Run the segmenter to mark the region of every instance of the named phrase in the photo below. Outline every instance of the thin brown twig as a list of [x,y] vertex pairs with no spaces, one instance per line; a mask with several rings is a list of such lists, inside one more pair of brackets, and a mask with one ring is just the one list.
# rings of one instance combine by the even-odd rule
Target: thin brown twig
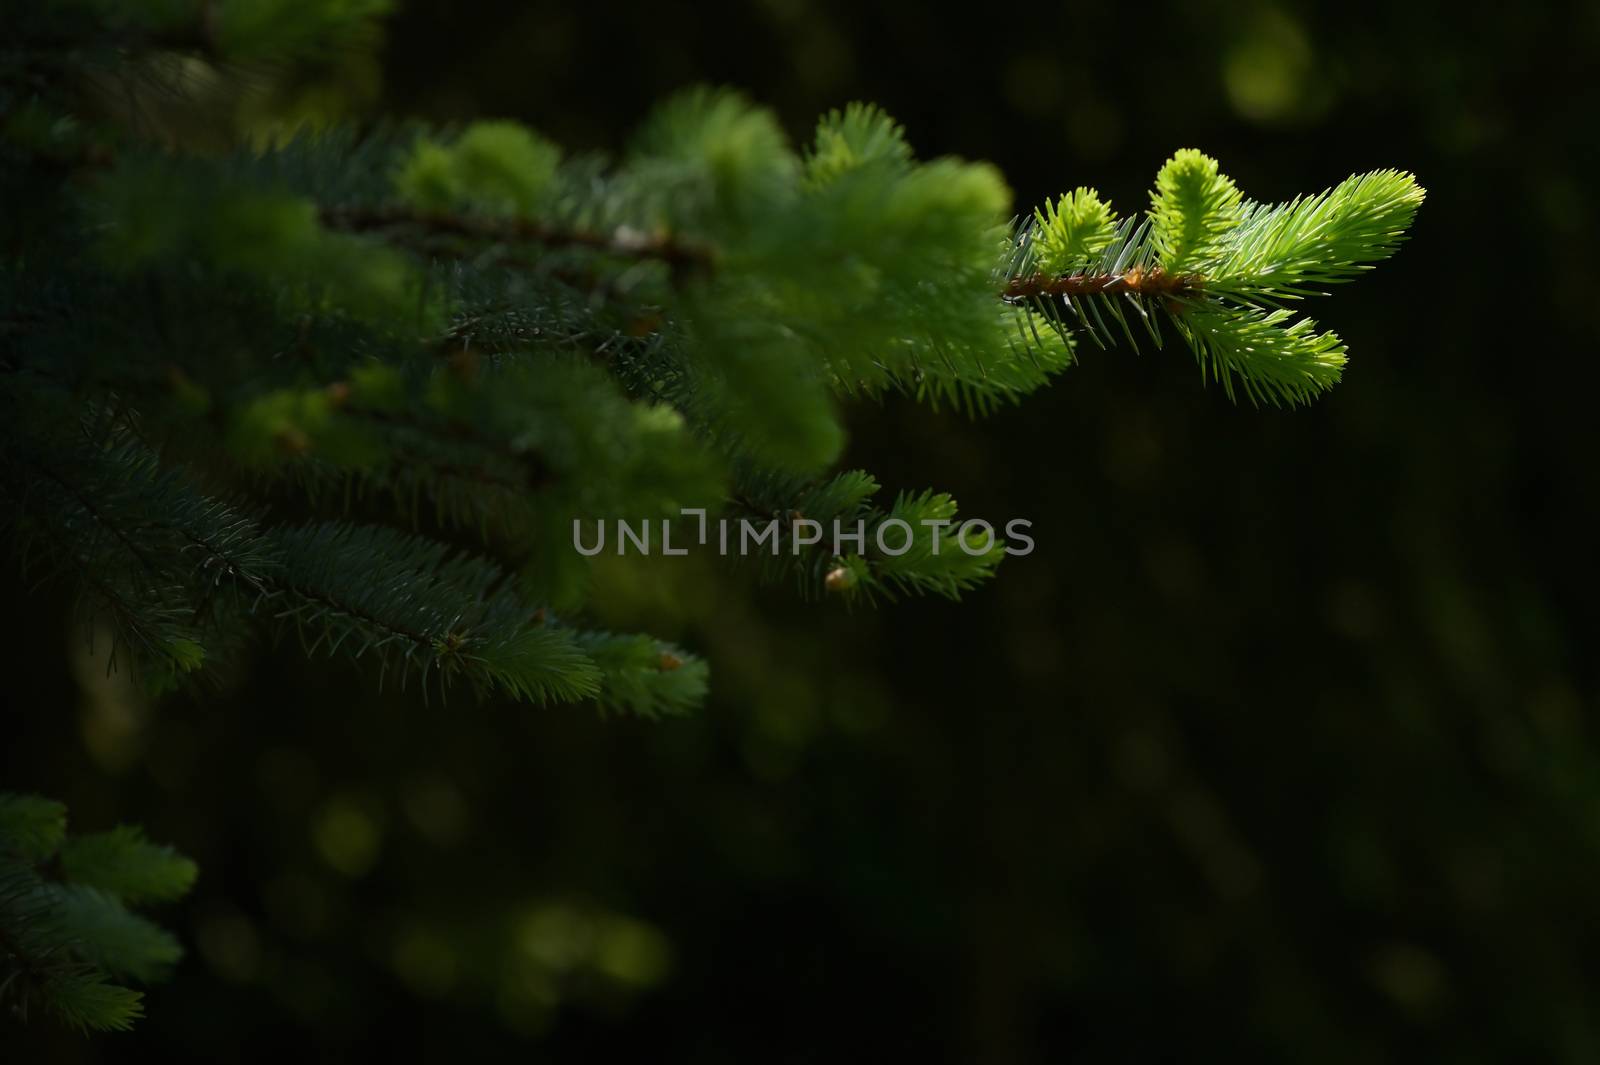
[[682,241],[669,234],[646,234],[623,227],[609,234],[578,228],[565,228],[526,219],[481,217],[469,215],[417,212],[400,206],[323,208],[321,222],[328,228],[351,232],[369,232],[408,227],[419,228],[432,234],[482,240],[540,244],[552,248],[581,248],[625,258],[658,261],[668,266],[674,276],[711,265],[710,249]]
[[1150,270],[1133,269],[1123,274],[1074,274],[1055,276],[1039,274],[1011,279],[1002,295],[1009,300],[1036,298],[1045,296],[1072,297],[1131,294],[1140,296],[1173,298],[1196,295],[1204,288],[1204,279],[1198,275],[1166,272],[1158,267]]

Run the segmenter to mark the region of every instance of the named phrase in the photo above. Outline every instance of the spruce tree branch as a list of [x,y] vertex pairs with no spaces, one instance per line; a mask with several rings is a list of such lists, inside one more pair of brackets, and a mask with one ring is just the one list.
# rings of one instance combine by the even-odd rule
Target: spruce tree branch
[[321,210],[321,221],[326,228],[353,233],[376,233],[410,226],[434,235],[500,242],[540,244],[548,248],[578,248],[630,259],[661,262],[668,267],[674,278],[711,266],[713,256],[709,248],[684,242],[670,235],[645,234],[623,227],[609,234],[578,228],[564,228],[540,222],[513,218],[492,218],[458,214],[424,213],[398,206],[380,207],[328,207]]
[[162,569],[127,533],[108,517],[88,494],[45,464],[35,459],[23,458],[48,479],[55,483],[80,505],[96,525],[110,533],[153,578],[159,578],[162,574]]
[[[23,944],[6,933],[4,924],[0,922],[0,955],[8,958],[22,973],[26,981],[33,983],[41,981],[46,970],[44,963],[32,955]],[[0,991],[5,989],[0,984]]]
[[[114,662],[117,644],[122,637],[136,637],[143,643],[149,643],[142,628],[142,618],[138,606],[98,572],[97,568],[78,557],[76,575],[85,594],[98,597],[100,609],[119,622],[112,622],[114,632],[112,658]],[[20,512],[25,502],[25,497],[0,484],[0,493]],[[136,550],[133,556],[143,569],[149,571],[149,562]],[[118,533],[116,539],[126,544],[126,537]],[[98,524],[105,524],[91,512]]]
[[[333,595],[299,584],[287,581],[281,587],[282,591],[337,614],[369,626],[394,638],[406,640],[431,653],[437,650],[436,639],[423,632],[403,626]],[[291,609],[281,616],[294,618],[296,612]]]
[[[368,627],[388,639],[402,640],[426,654],[437,656],[441,653],[440,642],[453,638],[449,633],[434,634],[373,611],[328,588],[284,574],[263,572],[251,574],[222,546],[177,525],[169,525],[170,529],[192,544],[202,547],[214,557],[225,561],[230,572],[249,583],[264,601],[275,601],[287,607],[279,617],[300,619],[301,611],[293,605],[296,599],[316,609],[339,615]],[[108,532],[127,549],[153,579],[159,579],[164,573],[119,524],[95,506],[77,486],[37,463],[32,463],[47,477],[67,492],[93,517],[97,525]],[[87,567],[82,578],[98,592],[105,602],[131,617],[138,617],[137,608]],[[543,619],[546,615],[542,610],[537,613]]]
[[1123,273],[1083,273],[1055,276],[1037,274],[1010,279],[1003,293],[1004,300],[1015,301],[1046,296],[1071,297],[1131,295],[1151,297],[1183,298],[1199,295],[1204,290],[1205,280],[1197,274],[1169,273],[1158,267],[1146,270],[1135,268]]
[[556,479],[555,473],[538,453],[516,449],[507,441],[488,436],[462,423],[438,424],[397,411],[356,404],[341,408],[346,414],[381,425],[407,430],[425,436],[437,434],[445,439],[475,447],[514,464],[524,472],[524,481],[520,484],[482,470],[471,470],[463,465],[408,451],[411,460],[425,463],[442,474],[455,476],[487,485],[522,491],[536,491],[549,487]]

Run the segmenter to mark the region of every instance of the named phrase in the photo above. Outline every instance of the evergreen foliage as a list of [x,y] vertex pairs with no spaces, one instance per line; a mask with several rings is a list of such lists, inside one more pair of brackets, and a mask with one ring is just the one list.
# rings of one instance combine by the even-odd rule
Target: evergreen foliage
[[169,848],[149,843],[139,829],[126,827],[75,837],[66,834],[66,811],[60,804],[33,796],[0,794],[0,1007],[25,1019],[43,1011],[69,1026],[88,1031],[127,1030],[142,1013],[142,993],[122,982],[146,983],[163,978],[182,953],[176,939],[130,907],[173,901],[188,893],[196,874],[195,865]]
[[382,0],[221,0],[209,4],[49,0],[13,13],[0,57],[1,154],[6,202],[31,205],[0,220],[0,426],[5,523],[29,572],[76,590],[87,620],[113,631],[117,659],[160,688],[227,658],[256,630],[298,637],[309,652],[373,658],[399,681],[455,680],[531,702],[586,699],[642,716],[684,711],[706,688],[705,664],[652,637],[590,632],[583,623],[585,561],[568,540],[575,519],[672,518],[688,507],[736,517],[909,523],[915,540],[904,554],[784,550],[766,568],[798,575],[803,589],[863,601],[922,592],[954,597],[992,574],[1004,550],[934,552],[929,522],[959,521],[954,500],[937,491],[901,492],[886,506],[867,472],[830,473],[844,446],[839,400],[897,393],[979,414],[1022,398],[1072,364],[1082,334],[1105,346],[1172,327],[1227,394],[1275,404],[1304,402],[1335,384],[1346,361],[1343,341],[1285,307],[1393,253],[1424,194],[1408,174],[1380,170],[1284,205],[1247,202],[1210,157],[1185,149],[1160,169],[1148,214],[1120,219],[1093,189],[1079,188],[1013,224],[1009,189],[993,166],[947,158],[917,161],[900,127],[878,109],[857,104],[823,117],[807,150],[795,151],[773,115],[728,91],[692,90],[661,105],[618,159],[572,156],[516,122],[479,122],[459,129],[292,127],[299,104],[217,139],[238,99],[214,90],[231,78],[293,86],[368,39]]

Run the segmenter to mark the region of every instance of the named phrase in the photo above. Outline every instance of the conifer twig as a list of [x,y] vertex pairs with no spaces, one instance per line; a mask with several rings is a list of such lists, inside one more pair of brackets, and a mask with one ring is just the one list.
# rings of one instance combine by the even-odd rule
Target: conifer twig
[[1037,274],[1009,279],[1002,296],[1008,301],[1021,300],[1046,296],[1071,297],[1128,295],[1172,298],[1198,295],[1204,287],[1204,279],[1197,274],[1171,273],[1159,268],[1143,270],[1136,267],[1124,273],[1075,273],[1056,276]]
[[462,214],[426,213],[399,206],[322,208],[321,217],[324,227],[354,233],[380,231],[400,227],[416,227],[437,235],[503,242],[537,243],[552,248],[579,248],[625,258],[659,261],[667,266],[675,278],[683,273],[708,267],[713,259],[709,249],[685,242],[669,234],[648,234],[622,226],[610,234],[577,228],[566,228],[526,219],[485,217]]

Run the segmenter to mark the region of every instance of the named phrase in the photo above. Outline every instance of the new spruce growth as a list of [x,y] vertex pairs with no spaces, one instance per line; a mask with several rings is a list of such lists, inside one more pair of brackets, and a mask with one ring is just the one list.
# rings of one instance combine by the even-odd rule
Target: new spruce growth
[[[453,680],[528,702],[584,699],[645,716],[685,710],[705,692],[705,665],[652,637],[592,632],[583,613],[587,561],[570,543],[573,520],[672,518],[688,507],[739,517],[910,523],[917,539],[904,554],[787,552],[774,564],[810,590],[864,602],[909,592],[955,596],[993,573],[1003,552],[933,551],[928,523],[960,518],[950,497],[906,490],[885,502],[870,474],[831,472],[845,442],[840,401],[895,393],[977,414],[1020,400],[1071,365],[1082,336],[1104,346],[1179,335],[1225,393],[1267,403],[1303,403],[1334,385],[1347,361],[1344,342],[1294,311],[1300,299],[1355,276],[1395,251],[1424,194],[1408,174],[1380,170],[1284,205],[1248,201],[1209,156],[1185,149],[1159,170],[1148,213],[1121,218],[1092,188],[1077,188],[1014,224],[1010,193],[995,167],[952,158],[916,159],[899,125],[869,105],[829,113],[798,151],[772,114],[731,93],[697,89],[664,102],[616,159],[568,155],[530,129],[503,120],[444,130],[390,125],[366,134],[261,119],[260,92],[232,152],[193,149],[186,129],[219,124],[182,72],[207,63],[221,81],[265,61],[282,76],[364,40],[382,3],[323,0],[222,0],[209,4],[48,0],[15,13],[0,55],[0,158],[7,201],[32,205],[0,220],[0,423],[3,520],[22,564],[78,598],[86,625],[111,629],[117,658],[159,688],[226,661],[260,633],[296,639],[311,653],[366,659],[395,681]],[[109,71],[138,93],[160,94],[162,124],[152,130],[102,91]]]

